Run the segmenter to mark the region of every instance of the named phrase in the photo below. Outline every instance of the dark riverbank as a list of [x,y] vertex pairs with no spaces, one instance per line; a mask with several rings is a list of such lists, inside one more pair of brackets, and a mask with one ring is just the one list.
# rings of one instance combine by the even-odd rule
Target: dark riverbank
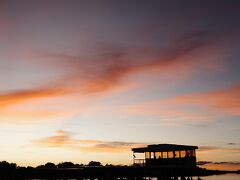
[[171,177],[182,177],[205,176],[230,173],[239,173],[239,171],[229,171],[209,170],[196,167],[197,168],[190,168],[156,167],[144,167],[122,166],[83,166],[78,168],[25,168],[7,169],[0,169],[0,179],[17,179],[21,180],[22,179],[80,179],[78,180],[85,179],[116,179],[120,178],[135,179],[140,179],[144,177],[157,177],[160,179],[168,179]]

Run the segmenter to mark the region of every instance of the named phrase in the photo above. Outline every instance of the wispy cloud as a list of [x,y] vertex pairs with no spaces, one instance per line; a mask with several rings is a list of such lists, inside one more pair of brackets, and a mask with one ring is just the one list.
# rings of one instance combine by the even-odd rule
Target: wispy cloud
[[[175,126],[181,124],[191,125],[201,127],[203,127],[210,122],[216,121],[219,117],[223,115],[232,116],[239,116],[240,102],[240,85],[235,86],[213,91],[197,93],[188,95],[178,96],[170,98],[146,101],[145,102],[128,105],[122,107],[122,111],[129,114],[150,117],[155,117],[156,120],[153,122],[149,121],[148,123],[143,124],[140,122],[135,125],[143,125],[148,126],[155,125],[168,125]],[[234,145],[233,143],[228,145]],[[196,106],[197,110],[194,109]]]
[[[63,71],[62,75],[55,79],[56,80],[41,82],[40,86],[30,89],[23,90],[21,89],[0,94],[0,107],[3,108],[20,104],[26,101],[44,98],[60,97],[62,96],[74,94],[87,95],[106,92],[126,85],[124,78],[133,73],[154,69],[160,73],[167,70],[169,74],[179,71],[187,72],[186,68],[190,70],[190,72],[194,71],[196,64],[204,64],[205,69],[206,68],[216,69],[222,63],[208,63],[211,61],[203,61],[196,58],[196,54],[200,54],[205,51],[209,51],[210,47],[222,40],[227,34],[221,35],[210,32],[194,32],[183,36],[176,40],[168,47],[159,49],[151,48],[141,49],[133,47],[124,47],[117,45],[104,46],[91,55],[87,56],[77,56],[60,53],[35,53],[30,53],[21,58],[30,62],[38,66],[40,64],[52,69],[53,71],[57,69]],[[193,114],[190,117],[200,118]],[[216,64],[213,68],[212,64]]]
[[2,94],[0,94],[0,107],[5,107],[16,104],[26,101],[34,99],[46,98],[59,96],[63,95],[67,93],[67,91],[66,89],[51,87],[45,87],[47,88],[41,87],[43,88],[38,88],[27,90],[18,90]]
[[232,115],[240,115],[239,108],[240,110],[240,85],[235,86],[220,90],[212,91],[204,93],[199,93],[190,95],[182,96],[177,97],[165,100],[164,103],[168,104],[179,105],[198,105],[205,106],[214,110]]
[[218,150],[223,148],[212,146],[200,146],[199,149],[199,151],[205,151],[203,152],[208,151],[213,151]]
[[[191,64],[201,64],[204,62],[190,57],[186,58],[186,56],[191,55],[195,53],[200,54],[204,51],[209,51],[210,50],[205,48],[221,42],[221,37],[225,37],[227,33],[221,36],[219,34],[210,32],[194,32],[183,36],[173,42],[171,46],[159,49],[148,47],[144,48],[128,47],[124,47],[120,45],[113,44],[109,45],[99,45],[102,47],[94,51],[94,55],[84,56],[75,56],[62,53],[45,53],[43,52],[30,54],[28,59],[32,61],[38,59],[42,60],[39,62],[45,63],[49,66],[61,68],[65,71],[66,75],[57,82],[62,83],[64,87],[69,83],[72,85],[79,83],[84,87],[81,92],[86,93],[94,93],[108,90],[118,86],[122,79],[131,73],[154,68],[160,70],[168,69],[177,65],[178,69],[187,67],[194,68]],[[220,66],[218,62],[215,66]],[[203,63],[207,64],[210,62],[205,62]],[[208,68],[212,68],[211,64]]]
[[230,142],[231,143],[227,143],[227,145],[233,146],[240,145],[240,143],[236,143]]
[[27,122],[25,123],[34,122],[45,122],[49,120],[58,119],[65,117],[67,113],[65,111],[61,110],[48,109],[34,110],[19,110],[13,109],[15,110],[9,109],[3,109],[5,110],[0,110],[0,116],[1,122],[5,122],[10,123],[12,122],[17,123],[16,120],[17,119],[19,123],[20,123]]
[[177,108],[174,106],[167,106],[169,105],[163,103],[164,101],[165,100],[160,100],[158,101],[150,101],[137,104],[129,105],[123,108],[122,110],[126,113],[133,114],[131,115],[149,116],[153,116],[157,117],[161,119],[161,123],[171,123],[177,125],[178,125],[185,122],[191,123],[190,122],[194,123],[199,122],[208,122],[216,118],[212,115],[206,114],[202,114],[198,112],[193,112],[180,109],[182,108]]
[[41,146],[50,147],[66,148],[83,152],[109,152],[113,153],[126,152],[130,151],[133,147],[143,146],[146,144],[133,142],[115,141],[105,141],[93,139],[84,139],[74,138],[72,133],[65,131],[61,130],[57,130],[55,135],[40,139],[36,140],[32,140],[33,144]]
[[237,147],[233,148],[225,147],[209,146],[200,146],[198,151],[201,153],[208,153],[206,152],[211,153],[212,151],[212,153],[216,152],[227,153],[235,153],[240,155],[240,148]]
[[[240,156],[240,149],[239,147],[235,147],[223,146],[200,146],[197,152],[198,156],[198,159],[204,159],[200,161],[199,160],[198,165],[208,169],[212,169],[229,170],[238,170],[240,167],[238,160]],[[216,160],[219,161],[221,162],[216,162]]]

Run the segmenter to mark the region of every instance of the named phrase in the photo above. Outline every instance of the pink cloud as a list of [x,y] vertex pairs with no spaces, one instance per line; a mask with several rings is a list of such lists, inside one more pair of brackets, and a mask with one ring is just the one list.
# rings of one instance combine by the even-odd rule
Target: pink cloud
[[232,87],[221,90],[212,91],[204,93],[200,93],[189,95],[181,96],[173,98],[172,98],[162,101],[162,103],[174,105],[199,105],[207,107],[212,110],[217,110],[215,111],[226,113],[231,115],[235,115],[239,116],[240,114],[239,110],[240,108],[240,86],[238,85],[233,87]]
[[[156,70],[160,73],[166,72],[169,74],[182,71],[184,73],[193,73],[196,65],[203,64],[203,68],[211,68],[215,69],[222,68],[221,63],[214,63],[210,61],[203,61],[196,58],[199,53],[201,54],[206,51],[209,52],[209,50],[224,39],[220,36],[205,32],[200,33],[198,32],[180,38],[170,47],[163,49],[153,50],[152,53],[145,55],[145,52],[140,49],[135,49],[132,53],[132,49],[115,47],[112,46],[108,47],[94,55],[87,57],[75,56],[63,54],[51,53],[32,53],[22,54],[22,59],[26,60],[33,64],[45,66],[54,70],[59,69],[63,71],[63,75],[51,81],[41,82],[42,85],[32,89],[26,90],[18,90],[8,93],[0,94],[0,106],[8,106],[21,103],[32,99],[47,98],[66,95],[74,93],[85,94],[90,94],[106,92],[120,87],[124,85],[124,78],[131,74],[148,70]],[[223,35],[224,37],[228,35]]]
[[164,125],[171,126],[176,126],[181,124],[192,125],[198,127],[205,127],[206,123],[213,122],[223,115],[232,116],[239,116],[240,102],[240,85],[235,86],[213,91],[192,94],[188,95],[178,96],[170,98],[146,101],[141,103],[123,106],[121,109],[123,112],[132,115],[152,117],[155,117],[155,120],[148,121],[147,123],[142,123],[140,122],[132,125],[141,126],[160,126]]

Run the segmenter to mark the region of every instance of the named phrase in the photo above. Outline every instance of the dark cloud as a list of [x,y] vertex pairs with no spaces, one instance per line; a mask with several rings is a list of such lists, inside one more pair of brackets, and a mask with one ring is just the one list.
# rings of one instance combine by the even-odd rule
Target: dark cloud
[[212,164],[220,164],[233,165],[240,165],[240,162],[215,162]]
[[213,162],[211,161],[199,161],[198,160],[197,165],[200,165],[198,166],[209,164]]
[[236,145],[239,145],[240,143],[227,143],[227,145],[234,145],[232,146]]
[[224,165],[236,165],[236,166],[240,165],[240,162],[234,162],[236,161],[232,162],[231,161],[229,162],[219,162],[205,161],[199,161],[198,160],[197,165],[202,166],[208,164]]

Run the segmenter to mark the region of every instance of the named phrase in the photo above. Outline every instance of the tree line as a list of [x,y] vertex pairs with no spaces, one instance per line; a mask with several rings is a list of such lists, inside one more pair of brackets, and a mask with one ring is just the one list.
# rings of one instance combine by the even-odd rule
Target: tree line
[[[63,162],[56,164],[55,164],[51,162],[47,162],[46,164],[40,165],[35,168],[40,169],[44,169],[61,168],[75,168],[89,166],[103,166],[100,161],[91,161],[87,164],[76,164],[72,162]],[[28,168],[30,169],[35,167],[27,166],[28,167],[17,166],[17,164],[15,163],[10,163],[6,161],[0,161],[0,170],[12,170],[24,168]],[[105,166],[114,166],[111,164],[107,164]]]

